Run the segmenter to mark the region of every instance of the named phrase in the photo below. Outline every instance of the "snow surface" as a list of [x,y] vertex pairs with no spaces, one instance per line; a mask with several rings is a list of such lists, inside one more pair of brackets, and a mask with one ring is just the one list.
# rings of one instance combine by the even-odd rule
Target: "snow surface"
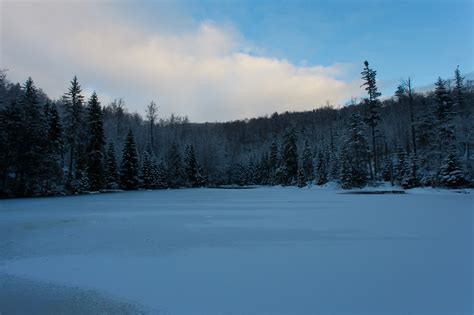
[[0,313],[62,313],[84,313],[233,314],[473,314],[473,191],[458,192],[420,189],[401,194],[366,195],[362,194],[343,194],[330,187],[305,189],[291,188],[222,189],[194,189],[143,191],[67,197],[7,200],[0,201]]

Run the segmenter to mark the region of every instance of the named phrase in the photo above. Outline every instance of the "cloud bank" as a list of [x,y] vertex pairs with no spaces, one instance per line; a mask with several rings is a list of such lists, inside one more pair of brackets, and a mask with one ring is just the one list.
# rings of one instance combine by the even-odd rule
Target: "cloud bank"
[[[57,98],[64,93],[73,75],[77,75],[85,90],[90,91],[96,89],[104,104],[114,98],[123,97],[129,109],[143,113],[145,107],[152,99],[160,105],[161,114],[165,116],[171,113],[186,115],[193,121],[220,121],[259,116],[276,112],[304,110],[312,109],[329,102],[337,104],[360,94],[360,80],[340,79],[347,77],[349,66],[340,63],[328,66],[314,65],[296,65],[286,60],[255,54],[259,47],[254,47],[231,25],[218,25],[210,21],[195,22],[195,27],[179,28],[174,31],[139,22],[129,17],[123,5],[119,11],[112,3],[43,2],[3,2],[1,10],[1,67],[9,69],[9,77],[13,80],[23,81],[30,75],[50,97]],[[157,12],[158,18],[167,12]]]

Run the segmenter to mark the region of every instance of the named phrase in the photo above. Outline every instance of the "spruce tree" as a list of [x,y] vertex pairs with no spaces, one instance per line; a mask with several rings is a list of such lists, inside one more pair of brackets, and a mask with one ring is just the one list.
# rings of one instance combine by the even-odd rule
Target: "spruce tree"
[[307,185],[306,176],[305,172],[303,168],[299,168],[298,170],[297,177],[297,184],[299,188],[302,188],[306,186]]
[[[19,162],[18,157],[21,149],[21,145],[20,139],[24,128],[23,123],[21,110],[19,105],[14,99],[4,108],[0,108],[0,168],[2,180],[0,192],[0,196],[12,196],[16,194],[15,187],[19,167],[18,162]],[[13,179],[8,175],[12,173],[16,174]]]
[[269,181],[271,185],[273,185],[277,184],[276,176],[275,175],[276,171],[279,166],[279,155],[278,146],[276,142],[277,141],[273,141],[271,145],[269,159],[269,163],[268,161],[269,167]]
[[308,142],[309,141],[305,141],[305,145],[302,156],[302,165],[306,180],[307,181],[312,181],[314,178],[313,156]]
[[282,153],[282,161],[286,169],[286,178],[284,184],[289,185],[296,181],[297,177],[298,165],[298,155],[296,142],[297,140],[297,136],[294,128],[290,128],[285,131]]
[[405,162],[405,169],[403,172],[404,176],[401,178],[401,182],[400,183],[402,187],[406,189],[418,187],[420,182],[418,177],[417,170],[417,162],[416,155],[411,155],[413,156],[407,156]]
[[62,168],[63,147],[62,128],[59,114],[56,106],[46,103],[43,110],[44,111],[47,139],[45,150],[45,160],[44,167],[42,171],[45,178],[45,189],[51,193],[55,193],[59,191],[59,186],[61,185],[63,169]]
[[156,188],[163,189],[168,188],[168,175],[166,167],[164,162],[162,161],[157,165],[156,180]]
[[180,156],[179,148],[177,144],[173,142],[170,146],[167,156],[168,182],[168,186],[171,188],[178,188],[184,186],[183,173],[183,169],[181,155]]
[[391,156],[390,156],[386,158],[384,167],[382,175],[384,181],[392,183],[393,186],[393,162]]
[[341,154],[341,174],[340,172],[341,188],[346,189],[356,187],[361,187],[367,184],[367,159],[369,152],[367,142],[362,131],[362,121],[359,115],[353,114],[348,122],[346,132],[344,136]]
[[198,179],[198,164],[195,155],[194,147],[192,144],[186,146],[185,151],[184,167],[186,178],[187,186],[192,187],[197,187],[199,186]]
[[353,176],[353,170],[352,165],[350,160],[350,156],[349,147],[345,147],[341,150],[340,163],[341,163],[340,176],[339,174],[341,188],[344,189],[349,189],[354,187],[355,186]]
[[453,103],[450,94],[446,87],[446,82],[439,77],[438,80],[435,84],[435,94],[436,108],[435,112],[437,121],[436,127],[437,127],[436,133],[438,137],[438,149],[439,159],[444,155],[454,152],[455,148],[455,142],[454,126],[452,121],[453,117]]
[[458,188],[463,187],[468,185],[468,181],[465,174],[462,169],[459,163],[455,154],[453,153],[449,153],[444,162],[440,170],[439,177],[440,183],[444,186],[450,188]]
[[120,178],[120,184],[123,189],[130,190],[137,189],[139,186],[139,166],[138,162],[136,146],[134,137],[131,128],[127,135],[124,145],[121,165]]
[[30,195],[36,192],[39,192],[41,184],[42,170],[44,166],[46,154],[46,142],[45,135],[47,131],[42,108],[39,103],[37,90],[32,79],[28,78],[23,87],[23,94],[21,98],[21,105],[22,129],[18,141],[22,144],[20,145],[17,160],[18,166],[18,194],[23,195]]
[[364,82],[362,87],[364,87],[368,94],[368,98],[366,98],[365,102],[367,106],[367,110],[366,121],[370,127],[372,143],[372,153],[374,172],[374,176],[377,176],[378,167],[377,166],[376,134],[377,130],[376,129],[380,120],[379,110],[379,106],[380,108],[378,97],[382,94],[378,90],[376,83],[376,71],[370,68],[368,61],[364,61],[364,69],[361,73]]
[[458,65],[455,71],[455,84],[453,92],[453,106],[455,110],[459,113],[460,119],[460,130],[461,132],[459,141],[463,144],[463,148],[465,153],[465,166],[468,171],[471,167],[470,162],[470,153],[471,135],[473,126],[471,122],[472,120],[471,116],[472,106],[469,106],[469,102],[466,101],[466,87],[464,83],[464,77],[462,76]]
[[327,167],[327,166],[324,155],[322,151],[320,151],[318,155],[317,166],[316,165],[317,181],[317,185],[322,185],[326,184],[328,180]]
[[65,109],[65,131],[66,141],[69,148],[69,165],[68,169],[69,175],[69,179],[72,180],[75,176],[77,160],[80,154],[80,143],[82,139],[81,131],[83,126],[83,104],[84,98],[82,95],[82,89],[75,75],[68,90],[68,91],[64,96],[63,101]]
[[150,144],[149,144],[143,154],[141,175],[142,177],[142,187],[149,189],[156,188],[158,184],[157,185],[158,179],[158,171],[152,148]]
[[103,124],[103,116],[101,107],[96,93],[94,91],[88,103],[88,120],[89,128],[88,163],[87,172],[90,183],[90,189],[95,191],[103,188],[104,184],[104,156],[105,138]]
[[401,185],[405,178],[409,169],[409,168],[406,157],[406,153],[404,149],[400,148],[398,150],[397,156],[396,175],[396,179],[397,183]]
[[329,173],[330,177],[331,178],[329,179],[334,181],[339,179],[340,177],[340,161],[339,157],[336,152],[332,152],[331,155],[331,160]]
[[116,154],[114,146],[112,142],[109,142],[108,148],[106,154],[106,163],[105,161],[106,173],[105,179],[106,185],[105,183],[106,188],[111,189],[117,189],[119,186],[119,176],[118,172]]

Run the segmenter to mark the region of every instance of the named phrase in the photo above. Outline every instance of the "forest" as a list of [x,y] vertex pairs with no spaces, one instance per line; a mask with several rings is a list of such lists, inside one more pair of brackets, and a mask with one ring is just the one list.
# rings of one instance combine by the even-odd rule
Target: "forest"
[[455,69],[451,79],[438,78],[432,90],[424,93],[416,91],[410,78],[401,81],[391,98],[382,98],[377,86],[376,71],[365,61],[361,75],[366,98],[343,106],[326,105],[310,111],[275,113],[269,116],[225,122],[194,123],[181,116],[160,117],[158,105],[153,101],[147,105],[145,117],[128,111],[122,98],[103,106],[96,91],[86,100],[78,78],[74,77],[62,99],[52,100],[28,77],[23,84],[10,82],[4,69],[0,74],[0,197],[50,196],[121,190],[264,185],[292,185],[300,187],[336,182],[343,190],[373,185],[385,181],[406,189],[423,186],[452,188],[472,187],[474,175],[471,153],[473,131],[474,85],[462,76],[459,67]]

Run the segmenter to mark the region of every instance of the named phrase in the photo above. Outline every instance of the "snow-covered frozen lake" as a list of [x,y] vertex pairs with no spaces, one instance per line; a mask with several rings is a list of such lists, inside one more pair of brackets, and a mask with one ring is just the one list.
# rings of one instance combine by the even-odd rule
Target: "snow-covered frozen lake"
[[398,195],[351,195],[328,189],[259,188],[255,189],[192,189],[133,192],[54,198],[0,200],[0,314],[91,313],[230,314],[473,314],[473,195],[450,192],[416,191]]

